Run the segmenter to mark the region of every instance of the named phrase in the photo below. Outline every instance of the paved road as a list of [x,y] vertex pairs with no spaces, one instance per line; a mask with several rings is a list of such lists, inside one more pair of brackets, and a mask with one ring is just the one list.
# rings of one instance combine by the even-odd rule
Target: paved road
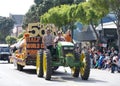
[[21,72],[17,70],[16,69],[13,65],[14,64],[7,64],[7,62],[1,62],[0,60],[0,86],[120,86],[120,73],[115,73],[113,74],[108,71],[105,70],[91,69],[91,72],[90,77],[88,81],[81,80],[81,78],[73,78],[70,73],[70,69],[68,68],[64,68],[67,69],[67,73],[65,73],[65,71],[63,67],[60,67],[57,72],[54,73],[52,77],[52,80],[51,81],[47,81],[43,78],[38,78],[36,75],[35,67],[31,66],[26,67],[25,66],[24,71]]

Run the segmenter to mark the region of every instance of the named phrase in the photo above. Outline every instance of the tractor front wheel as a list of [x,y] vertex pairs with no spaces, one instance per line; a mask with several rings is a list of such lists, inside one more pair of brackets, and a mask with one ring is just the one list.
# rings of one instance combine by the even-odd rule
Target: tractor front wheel
[[[72,67],[71,70],[73,78],[74,77],[79,77],[79,75],[80,67]],[[80,57],[80,54],[77,52],[75,52],[75,60],[79,61]]]
[[51,78],[52,71],[51,62],[52,61],[51,58],[51,54],[49,50],[48,49],[44,51],[43,56],[43,68],[44,76],[46,80],[50,80]]
[[73,67],[72,69],[71,67],[72,76],[75,77],[79,77],[79,73],[80,69],[79,67]]

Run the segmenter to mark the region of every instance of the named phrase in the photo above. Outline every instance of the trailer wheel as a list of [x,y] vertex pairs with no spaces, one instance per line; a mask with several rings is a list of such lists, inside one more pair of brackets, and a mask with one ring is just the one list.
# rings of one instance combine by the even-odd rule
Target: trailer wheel
[[88,53],[84,51],[80,53],[82,54],[81,55],[80,59],[81,63],[82,63],[80,68],[81,78],[84,80],[88,80],[88,79],[90,72],[90,58]]
[[8,63],[10,63],[10,59],[8,57]]
[[23,66],[22,66],[18,64],[17,65],[17,70],[22,71],[23,70]]
[[44,51],[43,58],[43,68],[44,76],[46,80],[50,80],[51,78],[52,71],[51,62],[51,55],[49,50],[48,49]]
[[43,50],[39,50],[41,51],[38,51],[36,59],[36,72],[38,77],[43,77]]

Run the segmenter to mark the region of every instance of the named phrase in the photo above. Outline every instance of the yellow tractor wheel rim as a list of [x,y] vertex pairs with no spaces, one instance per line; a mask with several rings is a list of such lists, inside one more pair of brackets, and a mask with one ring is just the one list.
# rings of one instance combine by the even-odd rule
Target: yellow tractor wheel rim
[[43,67],[44,75],[46,75],[47,67],[47,60],[46,56],[47,58],[46,53],[44,53],[43,58]]
[[36,64],[36,69],[37,75],[39,73],[40,61],[40,57],[37,53]]
[[82,53],[80,58],[80,62],[82,62],[82,67],[81,65],[80,71],[81,75],[84,75],[86,64],[85,55],[86,54]]
[[71,73],[74,74],[75,70],[75,67],[72,67],[71,69]]

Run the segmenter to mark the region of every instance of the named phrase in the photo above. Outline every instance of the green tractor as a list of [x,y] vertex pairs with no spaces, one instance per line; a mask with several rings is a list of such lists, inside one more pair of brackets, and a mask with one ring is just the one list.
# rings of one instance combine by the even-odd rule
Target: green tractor
[[57,43],[55,50],[54,48],[51,50],[45,49],[47,50],[42,50],[42,49],[38,51],[37,55],[36,68],[37,75],[38,77],[42,77],[44,76],[46,80],[50,80],[51,79],[52,71],[57,69],[59,66],[70,67],[70,68],[72,72],[72,76],[75,77],[79,77],[79,73],[80,74],[82,79],[85,80],[87,80],[89,78],[90,70],[90,59],[88,53],[83,50],[80,52],[82,53],[80,53],[76,51],[75,50],[75,45],[73,43],[69,42],[58,42],[58,45]]

